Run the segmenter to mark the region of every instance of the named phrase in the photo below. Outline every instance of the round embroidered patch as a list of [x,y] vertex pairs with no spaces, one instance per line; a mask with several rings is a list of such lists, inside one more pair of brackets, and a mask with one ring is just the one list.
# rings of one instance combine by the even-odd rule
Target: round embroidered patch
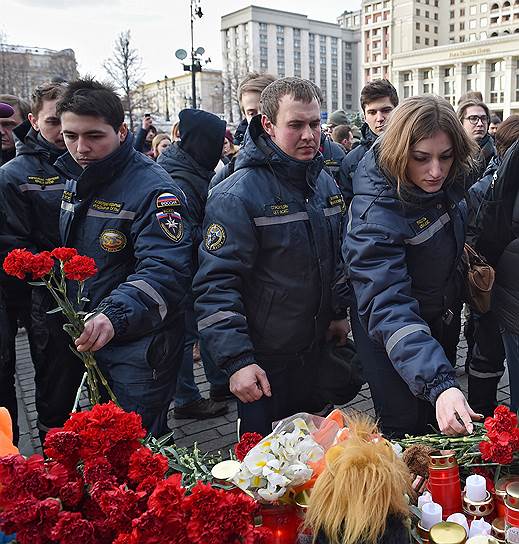
[[116,252],[121,251],[125,247],[127,243],[127,239],[124,233],[120,231],[113,229],[106,229],[100,234],[99,241],[101,248],[108,252]]
[[205,239],[205,246],[208,251],[214,251],[219,249],[225,244],[226,238],[226,233],[224,228],[221,224],[213,223],[209,225],[209,226],[206,232]]

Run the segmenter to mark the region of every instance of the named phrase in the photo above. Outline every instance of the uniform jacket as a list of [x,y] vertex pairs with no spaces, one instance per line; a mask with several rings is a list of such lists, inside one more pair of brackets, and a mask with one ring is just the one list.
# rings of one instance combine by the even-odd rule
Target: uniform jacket
[[360,161],[371,147],[378,137],[375,133],[371,131],[368,124],[364,123],[361,129],[362,137],[360,144],[349,152],[342,161],[340,168],[339,185],[346,202],[349,203],[353,197],[353,186],[352,188],[353,177]]
[[132,147],[132,137],[129,133],[124,143],[108,157],[81,170],[69,154],[63,155],[55,165],[69,176],[61,205],[60,232],[63,244],[76,248],[78,252],[94,258],[99,271],[85,286],[85,296],[90,299],[86,310],[99,309],[111,320],[115,333],[115,341],[123,341],[148,335],[164,327],[182,314],[182,307],[190,282],[192,249],[189,224],[185,221],[186,209],[183,194],[164,170]]
[[0,252],[3,256],[11,249],[24,247],[33,252],[51,250],[59,244],[59,217],[62,194],[65,187],[65,178],[53,165],[54,161],[65,152],[50,144],[37,132],[33,130],[28,121],[15,129],[19,142],[17,157],[0,168],[0,188],[2,199],[2,205],[7,221],[0,240],[1,247]]
[[200,267],[194,279],[195,305],[200,335],[218,364],[230,375],[265,355],[296,354],[310,348],[323,337],[331,320],[339,317],[341,303],[332,304],[332,286],[343,278],[339,259],[340,229],[343,201],[336,183],[329,175],[322,171],[323,161],[320,153],[311,161],[297,161],[288,156],[273,144],[263,131],[258,116],[251,121],[245,144],[237,157],[235,173],[211,191],[207,202],[204,226],[204,241],[199,250]]
[[202,110],[184,109],[180,114],[180,126],[182,139],[179,144],[171,145],[159,156],[157,163],[169,173],[173,180],[182,190],[187,198],[192,229],[193,248],[195,259],[195,269],[197,260],[196,255],[202,239],[202,227],[209,183],[214,175],[214,169],[218,163],[224,139],[226,122],[212,114]]
[[457,268],[463,249],[466,208],[461,191],[453,186],[431,195],[417,188],[413,191],[414,205],[401,203],[394,187],[381,173],[376,162],[376,145],[366,155],[357,170],[353,182],[354,195],[349,212],[349,219],[343,252],[354,290],[360,320],[372,340],[385,347],[389,358],[414,395],[435,402],[438,395],[449,387],[456,386],[455,373],[440,344],[435,338],[442,335],[442,315],[459,301],[460,284]]
[[323,156],[325,168],[334,178],[338,184],[339,183],[341,162],[345,157],[345,153],[340,145],[335,142],[329,137],[322,132],[321,137],[320,150]]

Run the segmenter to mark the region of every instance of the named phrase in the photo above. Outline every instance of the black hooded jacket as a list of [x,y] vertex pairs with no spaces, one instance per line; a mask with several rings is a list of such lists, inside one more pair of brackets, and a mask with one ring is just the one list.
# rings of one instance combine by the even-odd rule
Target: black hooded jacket
[[53,165],[57,158],[65,152],[46,141],[40,133],[31,128],[30,124],[27,120],[15,129],[15,134],[19,140],[17,156],[0,169],[1,206],[6,218],[6,225],[0,241],[0,253],[3,257],[11,249],[24,247],[34,252],[50,250],[59,245],[59,217],[62,194],[65,186],[65,178]]
[[176,145],[171,145],[159,156],[157,163],[165,169],[187,197],[192,231],[193,248],[195,256],[202,239],[202,226],[209,183],[214,174],[214,170],[220,158],[225,134],[226,123],[213,114],[201,110],[185,109],[179,113],[180,122],[179,126],[181,141]]

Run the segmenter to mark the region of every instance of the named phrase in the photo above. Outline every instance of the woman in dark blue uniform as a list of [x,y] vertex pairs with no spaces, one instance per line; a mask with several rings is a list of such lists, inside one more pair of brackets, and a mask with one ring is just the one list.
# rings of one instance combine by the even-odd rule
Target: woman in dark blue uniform
[[472,420],[479,418],[468,405],[457,383],[454,368],[458,338],[462,283],[460,262],[465,238],[466,206],[463,196],[463,179],[471,171],[476,150],[465,134],[450,104],[443,98],[431,96],[409,98],[396,109],[383,136],[366,155],[359,165],[353,181],[354,192],[343,250],[355,296],[351,319],[354,336],[372,394],[375,409],[385,435],[424,434],[429,423],[434,424],[434,414],[440,430],[446,434],[458,434],[472,431]]

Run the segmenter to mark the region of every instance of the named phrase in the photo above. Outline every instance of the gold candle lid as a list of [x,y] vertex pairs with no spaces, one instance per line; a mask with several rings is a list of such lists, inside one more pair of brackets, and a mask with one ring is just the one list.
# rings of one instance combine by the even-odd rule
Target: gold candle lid
[[434,470],[438,470],[456,467],[458,466],[454,450],[436,450],[438,451],[431,452],[429,456],[430,457],[429,464],[429,469]]
[[519,481],[515,481],[508,483],[506,486],[506,494],[510,497],[514,498],[515,499],[519,499]]
[[514,482],[519,482],[519,475],[509,475],[503,477],[498,480],[495,487],[495,491],[496,495],[498,495],[502,497],[506,496],[506,488],[509,483]]
[[462,544],[466,542],[467,535],[465,529],[459,524],[451,522],[442,522],[433,526],[430,530],[429,537],[431,544]]

